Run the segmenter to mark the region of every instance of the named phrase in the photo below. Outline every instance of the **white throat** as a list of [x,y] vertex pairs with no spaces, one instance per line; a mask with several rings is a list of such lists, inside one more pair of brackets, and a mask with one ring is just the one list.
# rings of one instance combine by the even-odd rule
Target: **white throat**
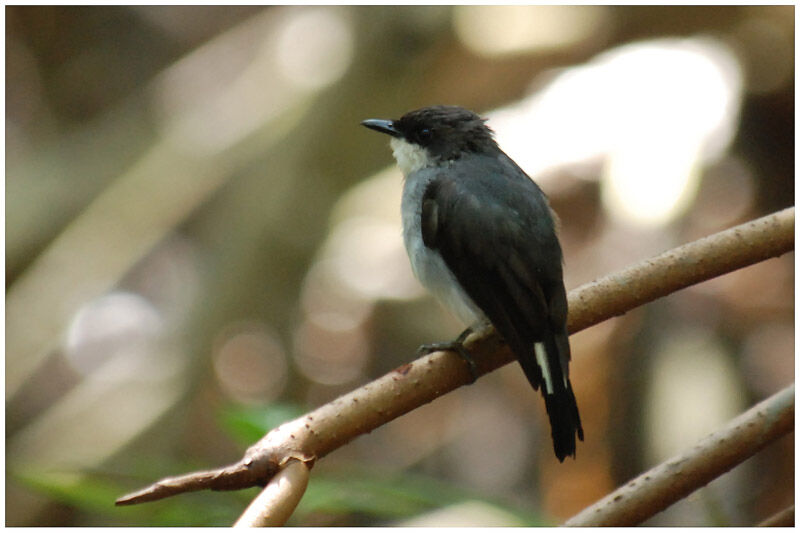
[[390,144],[393,150],[393,155],[397,162],[402,172],[406,176],[423,168],[436,164],[436,161],[431,156],[428,150],[416,144],[410,143],[403,139],[395,137],[390,140]]

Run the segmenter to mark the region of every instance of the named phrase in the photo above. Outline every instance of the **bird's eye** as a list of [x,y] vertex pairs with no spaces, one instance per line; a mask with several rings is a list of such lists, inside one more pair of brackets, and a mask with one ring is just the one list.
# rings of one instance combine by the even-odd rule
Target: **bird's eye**
[[420,141],[425,142],[429,141],[432,137],[432,133],[430,129],[428,128],[424,128],[420,130],[419,129],[418,136]]

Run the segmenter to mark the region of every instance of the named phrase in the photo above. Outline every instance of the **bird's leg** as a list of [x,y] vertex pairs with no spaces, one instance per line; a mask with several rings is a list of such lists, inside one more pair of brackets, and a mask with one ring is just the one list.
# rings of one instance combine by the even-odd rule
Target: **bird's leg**
[[455,339],[451,341],[433,343],[421,345],[417,351],[418,356],[426,355],[435,351],[451,351],[457,354],[469,365],[469,369],[472,380],[470,384],[475,382],[479,376],[476,363],[472,358],[468,350],[464,347],[463,343],[473,332],[473,327],[468,327]]

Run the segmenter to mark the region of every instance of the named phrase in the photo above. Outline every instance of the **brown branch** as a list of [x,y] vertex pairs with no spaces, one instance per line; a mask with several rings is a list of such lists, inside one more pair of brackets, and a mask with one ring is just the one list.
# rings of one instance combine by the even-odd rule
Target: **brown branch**
[[795,209],[792,207],[703,238],[671,250],[627,268],[617,273],[583,285],[569,294],[569,332],[574,333],[614,316],[621,315],[629,310],[684,288],[785,253],[794,249],[794,231]]
[[291,461],[277,473],[264,489],[251,503],[233,527],[272,527],[283,526],[295,509],[306,489],[309,478],[309,468],[305,463],[298,461]]
[[[202,489],[233,490],[266,483],[288,460],[296,459],[308,464],[338,448],[360,435],[368,432],[456,388],[471,382],[470,370],[458,356],[449,352],[435,352],[398,368],[374,381],[273,430],[247,450],[242,460],[223,469],[165,479],[140,491],[120,498],[117,505],[132,504],[159,499],[182,492]],[[569,331],[573,333],[682,288],[782,254],[794,248],[794,208],[789,208],[677,248],[607,277],[580,287],[569,294]],[[466,345],[477,365],[477,372],[482,375],[512,361],[513,356],[494,333],[469,337]]]
[[792,505],[775,514],[758,524],[758,527],[790,527],[794,526],[794,513],[795,507]]
[[573,527],[610,526],[635,526],[718,477],[757,452],[771,442],[794,429],[794,385],[791,385],[730,421],[726,426],[706,437],[689,450],[649,470],[568,520],[564,525]]

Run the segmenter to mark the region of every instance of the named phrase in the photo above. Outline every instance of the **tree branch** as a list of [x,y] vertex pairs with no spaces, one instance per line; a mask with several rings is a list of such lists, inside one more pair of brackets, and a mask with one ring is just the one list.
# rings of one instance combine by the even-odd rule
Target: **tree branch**
[[647,471],[565,522],[564,526],[577,527],[635,526],[716,478],[753,455],[772,441],[794,429],[794,385],[791,385],[730,421],[726,426],[703,439],[689,450]]
[[[237,463],[220,469],[165,479],[135,493],[117,499],[117,505],[136,504],[199,489],[234,490],[266,483],[282,466],[295,459],[308,465],[355,438],[380,426],[471,381],[469,369],[461,358],[451,352],[435,352],[398,368],[374,381],[273,430],[246,451],[245,456]],[[682,246],[574,290],[569,293],[569,331],[573,333],[680,289],[790,251],[794,246],[794,208],[790,208]],[[514,357],[494,332],[468,338],[466,345],[476,363],[478,374],[482,375],[512,361]]]
[[794,526],[794,505],[792,505],[775,514],[758,524],[758,527],[789,527]]
[[676,291],[770,258],[779,256],[794,249],[794,230],[795,208],[791,207],[703,238],[671,250],[627,268],[619,272],[581,286],[569,293],[569,317],[568,330],[573,333]]
[[298,461],[291,461],[276,475],[272,479],[259,495],[255,498],[234,525],[234,527],[270,527],[283,526],[295,509],[306,489],[309,477],[309,469],[307,465]]

